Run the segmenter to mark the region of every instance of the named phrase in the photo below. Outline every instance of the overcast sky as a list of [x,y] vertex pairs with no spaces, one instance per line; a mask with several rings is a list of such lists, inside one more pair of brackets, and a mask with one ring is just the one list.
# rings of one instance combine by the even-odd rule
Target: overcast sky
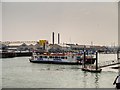
[[11,2],[5,2],[3,3],[2,4],[2,22],[3,26],[2,31],[2,40],[5,41],[10,41],[23,40],[21,41],[30,40],[34,40],[45,39],[49,41],[51,44],[52,40],[52,37],[51,39],[52,32],[55,32],[55,41],[57,44],[57,33],[60,33],[60,39],[61,43],[65,42],[68,43],[89,44],[92,42],[97,45],[112,45],[117,44],[118,40],[118,8],[117,3],[104,2],[65,2],[60,2],[62,3],[56,2],[50,2],[52,3],[44,2],[31,2],[27,3],[17,2],[19,3]]

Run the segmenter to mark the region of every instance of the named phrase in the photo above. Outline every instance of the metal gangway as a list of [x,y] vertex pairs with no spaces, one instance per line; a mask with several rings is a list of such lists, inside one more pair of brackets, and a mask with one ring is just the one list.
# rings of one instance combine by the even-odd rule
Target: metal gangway
[[116,60],[108,60],[110,61],[106,61],[98,63],[98,68],[101,68],[114,65],[120,64],[120,61]]
[[98,63],[98,68],[101,68],[114,65],[120,64],[120,50],[118,50],[117,53],[117,59],[113,60],[106,61]]

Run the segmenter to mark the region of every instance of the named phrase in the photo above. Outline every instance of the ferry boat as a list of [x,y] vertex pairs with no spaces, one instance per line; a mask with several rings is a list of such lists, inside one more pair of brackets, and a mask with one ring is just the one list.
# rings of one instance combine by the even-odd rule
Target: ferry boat
[[[35,63],[44,63],[57,64],[61,64],[76,65],[80,65],[84,63],[83,56],[78,54],[68,53],[70,54],[66,53],[54,53],[46,54],[48,53],[40,54],[33,53],[32,57],[29,59],[30,62]],[[88,56],[90,57],[86,56],[85,63],[88,64],[94,64],[95,60],[95,58]]]

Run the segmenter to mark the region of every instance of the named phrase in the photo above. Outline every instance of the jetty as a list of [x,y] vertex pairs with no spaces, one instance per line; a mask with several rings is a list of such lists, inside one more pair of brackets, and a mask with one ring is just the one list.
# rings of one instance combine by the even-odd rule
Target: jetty
[[12,51],[4,50],[0,52],[0,58],[10,58],[17,57],[28,56],[32,56],[32,52],[30,51]]
[[[107,61],[101,62],[99,64],[98,68],[101,68],[111,66],[115,65],[120,64],[120,50],[118,50],[117,53],[117,59]],[[117,67],[116,66],[116,68],[117,68]]]
[[[120,50],[118,50],[117,53],[117,59],[113,60],[106,61],[98,63],[98,52],[96,52],[96,65],[95,66],[91,65],[90,66],[86,65],[85,66],[85,62],[84,64],[82,68],[80,68],[84,71],[93,72],[101,72],[102,70],[102,68],[115,65],[120,64]],[[120,68],[120,67],[114,67],[112,68],[118,68],[116,69]],[[85,52],[84,54],[84,61],[85,59]]]
[[[99,72],[99,73],[103,70],[100,68],[98,68],[98,52],[96,50],[96,63],[95,64],[97,65],[93,66],[92,64],[90,65],[89,66],[84,63],[83,63],[83,67],[81,68],[83,72],[84,71],[92,72],[96,73]],[[85,63],[86,58],[86,54],[84,50],[84,61]]]
[[111,61],[107,61],[99,63],[99,64],[98,68],[101,68],[111,66],[115,65],[120,64],[120,62],[117,60],[109,60]]

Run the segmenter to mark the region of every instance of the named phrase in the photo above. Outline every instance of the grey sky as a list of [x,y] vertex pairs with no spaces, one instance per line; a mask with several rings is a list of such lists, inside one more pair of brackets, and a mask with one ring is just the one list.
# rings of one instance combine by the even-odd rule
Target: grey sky
[[2,40],[2,3],[0,3],[0,40]]
[[120,0],[1,0],[1,2],[119,2]]
[[92,43],[98,45],[107,45],[114,44],[114,41],[117,45],[118,39],[118,10],[117,3],[113,3],[107,2],[107,3],[83,2],[78,2],[80,3],[72,2],[55,3],[50,3],[44,2],[46,3],[41,2],[23,3],[14,3],[10,2],[12,3],[2,3],[2,12],[3,18],[2,16],[3,22],[2,20],[3,27],[2,32],[3,30],[2,37],[3,41],[10,40],[14,41],[19,40],[33,40],[46,39],[50,42],[52,41],[51,36],[52,32],[55,32],[55,40],[57,44],[57,33],[60,33],[61,37],[61,42],[68,42],[82,44],[90,44],[92,40]]

